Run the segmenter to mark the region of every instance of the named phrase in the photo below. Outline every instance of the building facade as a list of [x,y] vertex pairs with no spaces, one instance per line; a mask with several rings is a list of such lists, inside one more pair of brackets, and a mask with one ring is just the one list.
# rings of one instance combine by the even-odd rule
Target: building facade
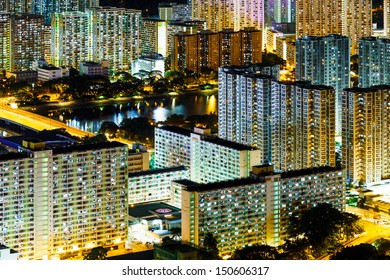
[[271,151],[271,161],[276,170],[287,171],[304,169],[325,166],[336,166],[335,151],[335,92],[333,88],[327,86],[313,85],[309,83],[297,82],[288,82],[272,81],[271,100],[270,104],[271,110],[271,123],[270,127]]
[[209,0],[205,2],[204,0],[192,0],[192,19],[205,20],[207,25],[207,28],[214,32],[218,32],[227,28],[231,28],[237,31],[247,27],[254,27],[261,30],[264,26],[264,1],[252,0],[233,1],[227,0]]
[[218,134],[220,138],[256,147],[260,150],[260,163],[271,162],[270,146],[271,142],[270,135],[271,95],[271,82],[279,78],[280,65],[269,66],[260,64],[254,64],[241,67],[227,66],[219,68],[218,76],[218,119],[219,127]]
[[343,93],[343,103],[342,156],[342,162],[346,169],[347,182],[355,184],[367,184],[377,182],[390,177],[389,150],[389,118],[390,114],[388,106],[389,101],[390,86],[386,85],[367,88],[353,88],[345,89]]
[[351,54],[356,54],[358,50],[358,40],[363,37],[371,36],[372,30],[371,0],[329,0],[323,1],[297,0],[296,3],[297,10],[296,27],[296,34],[297,38],[308,36],[326,36],[330,34],[336,34],[343,35],[351,38],[350,50],[351,48]]
[[128,182],[127,171],[127,146],[119,143],[110,143],[68,147],[64,148],[30,150],[29,155],[21,154],[10,154],[1,156],[0,165],[1,181],[0,202],[0,215],[4,218],[0,219],[0,240],[11,248],[19,252],[21,259],[52,259],[63,258],[76,255],[81,251],[100,246],[111,247],[115,246],[122,247],[127,239],[127,186]]
[[175,181],[172,187],[180,189],[182,197],[182,240],[197,245],[202,245],[206,234],[211,233],[217,238],[220,256],[230,256],[234,250],[250,244],[267,244],[273,246],[280,245],[285,237],[289,216],[299,216],[300,212],[319,203],[329,203],[340,211],[344,211],[344,197],[345,187],[343,171],[336,168],[324,167],[283,173],[268,172],[264,174],[253,174],[252,178],[247,178],[214,183],[200,184],[187,180]]
[[390,39],[379,38],[371,37],[368,37],[360,39],[359,44],[359,87],[365,88],[377,85],[384,85],[390,84]]
[[252,147],[236,143],[205,134],[199,130],[192,131],[184,128],[169,126],[155,127],[155,164],[156,168],[164,168],[182,165],[190,169],[189,179],[198,182],[210,182],[226,180],[236,178],[244,178],[249,176],[252,166],[256,165],[260,163],[260,151]]
[[167,55],[167,22],[162,20],[154,19],[142,19],[142,31],[140,32],[141,50],[142,54],[156,53],[160,54],[164,57],[168,56]]
[[51,18],[51,64],[58,66],[71,66],[77,69],[79,69],[80,62],[85,61],[91,61],[93,55],[90,46],[91,31],[90,20],[91,16],[89,12],[65,12],[54,14]]
[[350,84],[350,39],[344,36],[331,34],[327,36],[308,36],[300,38],[296,40],[296,81],[309,81],[315,85],[324,85],[333,87],[336,92],[336,134],[341,135],[341,99],[343,88],[349,88]]
[[51,16],[53,13],[72,12],[84,12],[88,9],[99,6],[99,0],[33,0],[31,12],[40,15],[44,16],[45,24],[51,24]]
[[185,69],[189,69],[197,73],[201,72],[203,69],[208,68],[217,71],[220,66],[234,65],[238,66],[255,63],[260,63],[262,60],[262,31],[251,28],[246,29],[236,32],[231,29],[226,29],[220,32],[216,33],[209,31],[201,31],[196,34],[182,33],[175,35],[175,46],[173,56],[173,67],[175,70],[182,71]]
[[78,69],[81,61],[95,61],[110,60],[110,66],[114,71],[130,69],[131,60],[132,61],[140,56],[140,39],[141,11],[121,8],[105,7],[99,7],[83,12],[71,12],[55,13],[52,17],[52,44],[51,61],[54,66],[71,66]]
[[179,166],[177,167],[173,167],[161,169],[157,169],[145,171],[129,173],[128,196],[128,201],[129,205],[161,201],[166,201],[170,200],[172,195],[171,190],[171,182],[177,180],[188,179],[189,174],[188,169],[183,166]]
[[32,66],[32,62],[44,57],[44,32],[43,17],[29,14],[15,15],[8,13],[0,13],[0,46],[1,50],[0,59],[0,70],[4,70],[10,72],[30,70]]

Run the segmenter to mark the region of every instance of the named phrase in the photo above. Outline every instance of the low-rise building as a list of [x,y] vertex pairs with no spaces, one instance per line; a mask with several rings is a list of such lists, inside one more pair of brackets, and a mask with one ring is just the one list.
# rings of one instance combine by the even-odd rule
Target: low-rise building
[[235,250],[250,244],[267,244],[273,246],[280,245],[286,235],[287,225],[290,217],[297,216],[304,210],[322,203],[328,203],[342,212],[345,207],[344,201],[345,191],[345,178],[343,170],[330,167],[324,167],[281,173],[274,172],[272,166],[260,166],[255,168],[250,178],[244,178],[220,182],[201,184],[188,180],[173,181],[172,187],[181,192],[182,226],[182,241],[197,245],[203,244],[204,238],[207,233],[212,233],[218,241],[218,248],[221,256],[229,256]]
[[0,244],[0,260],[17,260],[19,257],[19,253],[16,251],[2,244]]
[[189,169],[182,166],[167,168],[144,171],[129,173],[129,183],[128,202],[130,205],[149,202],[163,201],[167,201],[171,199],[171,182],[177,180],[188,179]]

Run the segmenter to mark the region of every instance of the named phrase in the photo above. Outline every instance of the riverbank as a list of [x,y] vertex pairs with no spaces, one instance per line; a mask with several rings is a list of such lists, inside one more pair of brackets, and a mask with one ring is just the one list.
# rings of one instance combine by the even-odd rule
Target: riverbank
[[113,98],[97,100],[81,100],[64,102],[62,101],[54,101],[48,102],[32,105],[20,105],[19,108],[23,110],[32,111],[36,110],[36,108],[47,108],[48,110],[57,108],[68,109],[72,108],[73,109],[86,108],[91,107],[112,105],[123,104],[130,102],[137,102],[153,100],[158,100],[189,96],[210,96],[218,94],[218,88],[212,89],[205,89],[207,90],[194,89],[177,92],[173,92],[161,94],[147,94],[139,96],[134,96]]

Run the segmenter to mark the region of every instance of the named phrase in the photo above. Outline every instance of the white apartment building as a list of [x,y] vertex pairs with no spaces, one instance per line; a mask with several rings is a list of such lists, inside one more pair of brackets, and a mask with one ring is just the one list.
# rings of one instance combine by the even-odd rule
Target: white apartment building
[[211,232],[217,239],[219,252],[222,257],[231,255],[233,251],[249,244],[267,244],[273,246],[280,245],[286,235],[286,230],[289,217],[299,215],[303,210],[321,203],[329,203],[340,211],[344,210],[345,179],[343,170],[327,167],[280,173],[272,172],[267,165],[265,174],[262,166],[254,173],[252,177],[213,183],[201,184],[188,180],[174,181],[172,187],[181,191],[182,227],[182,240],[197,245],[202,245],[206,234]]
[[38,74],[38,81],[43,82],[57,79],[62,78],[63,71],[64,70],[60,67],[42,66],[37,68]]
[[197,182],[210,182],[226,180],[237,178],[244,178],[249,176],[252,166],[260,164],[260,152],[258,149],[248,146],[221,139],[214,136],[202,134],[202,131],[198,130],[193,131],[179,127],[169,126],[164,126],[155,128],[155,162],[156,168],[160,168],[171,167],[181,165],[190,168],[190,179]]
[[167,201],[171,199],[171,182],[177,180],[188,179],[189,170],[183,166],[177,166],[179,167],[174,167],[144,171],[129,173],[128,182],[129,180],[128,189],[128,201],[129,205],[151,202],[162,201]]
[[29,151],[27,155],[23,153],[0,155],[0,228],[0,241],[19,253],[21,259],[56,259],[74,256],[84,250],[99,246],[103,246],[114,249],[122,248],[127,240],[127,186],[128,182],[127,161],[128,146],[115,142],[51,149],[39,148]]
[[270,149],[271,141],[270,137],[271,93],[271,82],[275,80],[279,77],[280,65],[271,66],[261,65],[254,64],[254,65],[241,67],[229,66],[219,68],[218,87],[218,119],[219,127],[218,136],[223,139],[240,143],[246,145],[254,146],[260,150],[260,155],[261,163],[270,162],[271,158]]

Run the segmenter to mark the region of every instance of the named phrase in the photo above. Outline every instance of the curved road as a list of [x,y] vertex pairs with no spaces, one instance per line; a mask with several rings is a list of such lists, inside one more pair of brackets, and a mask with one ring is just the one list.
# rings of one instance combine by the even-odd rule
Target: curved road
[[48,130],[53,129],[61,128],[65,128],[70,134],[81,138],[87,136],[91,137],[95,135],[95,134],[69,126],[66,124],[59,121],[55,120],[36,114],[16,108],[16,109],[3,104],[1,104],[0,111],[0,118],[2,118],[25,126],[39,131],[46,129]]

